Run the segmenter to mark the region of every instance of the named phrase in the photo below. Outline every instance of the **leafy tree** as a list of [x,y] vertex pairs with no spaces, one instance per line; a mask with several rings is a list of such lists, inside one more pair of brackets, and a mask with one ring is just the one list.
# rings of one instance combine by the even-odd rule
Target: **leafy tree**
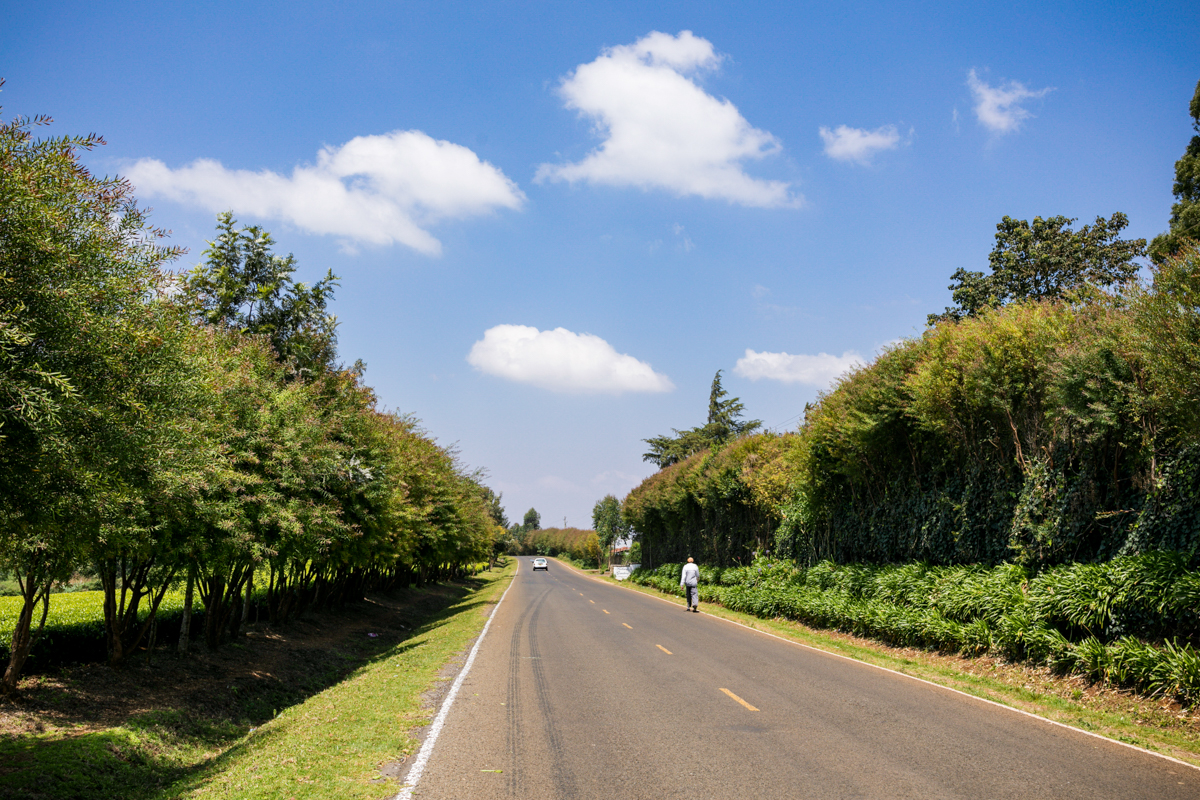
[[761,420],[742,420],[744,405],[736,396],[725,400],[728,393],[723,387],[721,381],[722,370],[717,370],[710,389],[708,417],[705,425],[682,431],[673,428],[674,437],[665,435],[642,440],[651,447],[643,456],[643,460],[652,462],[662,468],[681,461],[698,452],[719,446],[730,440],[752,433],[762,426]]
[[499,526],[506,529],[509,527],[509,521],[502,503],[502,493],[497,493],[484,486],[484,498],[488,508],[488,512],[494,523]]
[[274,242],[269,233],[256,226],[238,229],[231,213],[225,212],[218,216],[218,235],[205,252],[207,262],[196,267],[187,277],[187,287],[198,299],[201,318],[208,323],[267,337],[279,358],[298,374],[309,377],[331,367],[336,354],[336,318],[326,311],[339,280],[330,270],[324,279],[311,285],[292,281],[296,267],[294,256],[280,257],[270,251]]
[[530,508],[524,516],[522,525],[526,533],[541,529],[541,520],[540,515],[534,508]]
[[630,527],[622,520],[620,500],[610,493],[597,502],[593,509],[593,528],[597,533],[599,544],[606,552],[611,550],[615,543],[630,533]]
[[1173,204],[1169,231],[1156,237],[1150,245],[1150,257],[1157,264],[1162,264],[1169,255],[1179,252],[1186,240],[1200,240],[1200,81],[1198,81],[1189,109],[1196,135],[1192,137],[1183,156],[1175,163],[1175,180],[1172,191],[1177,202]]
[[[79,152],[104,144],[98,135],[34,140],[31,128],[50,123],[49,117],[17,118],[0,126],[0,569],[14,575],[23,596],[0,692],[12,692],[26,659],[44,624],[52,584],[69,576],[100,528],[105,500],[121,489],[119,480],[131,457],[123,426],[111,422],[136,416],[145,397],[138,381],[124,380],[142,347],[156,350],[160,343],[146,333],[143,316],[149,301],[162,296],[161,266],[179,253],[155,243],[164,234],[148,225],[145,213],[136,207],[127,181],[97,178],[79,163]],[[32,622],[39,602],[43,609],[36,630]]]
[[957,320],[1015,301],[1045,298],[1061,298],[1087,285],[1106,287],[1132,280],[1139,268],[1134,260],[1147,254],[1145,239],[1124,240],[1117,237],[1129,223],[1124,213],[1116,212],[1107,220],[1098,216],[1094,225],[1072,230],[1070,226],[1077,220],[1061,216],[1047,218],[1035,217],[1032,222],[1005,217],[997,226],[996,243],[989,257],[990,274],[960,268],[952,276],[952,298],[956,304],[941,314],[930,314],[928,320],[930,326],[945,320]]

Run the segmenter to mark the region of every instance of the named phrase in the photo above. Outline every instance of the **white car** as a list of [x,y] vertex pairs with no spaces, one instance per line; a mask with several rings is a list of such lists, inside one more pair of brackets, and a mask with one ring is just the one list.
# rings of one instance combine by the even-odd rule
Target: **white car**
[[539,569],[548,571],[548,563],[547,559],[539,557],[533,560],[533,570],[539,570]]

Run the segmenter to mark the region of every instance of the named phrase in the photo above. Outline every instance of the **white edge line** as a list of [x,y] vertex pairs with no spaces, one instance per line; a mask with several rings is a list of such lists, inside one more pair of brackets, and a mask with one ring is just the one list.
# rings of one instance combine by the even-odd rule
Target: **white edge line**
[[[708,619],[716,619],[783,642],[831,657],[843,659],[864,666],[880,670],[951,692],[1050,724],[1137,751],[1199,771],[1200,766],[1145,748],[1067,724],[1018,708],[893,669],[803,643],[726,618],[709,614]],[[636,593],[675,605],[673,601],[661,595],[661,591],[651,586],[657,594],[651,594],[630,589]],[[626,588],[620,583],[615,584],[597,577],[581,573],[583,577],[617,588]],[[817,633],[826,629],[813,628]],[[802,624],[798,620],[788,620]]]
[[489,616],[466,661],[451,687],[437,715],[431,725],[428,733],[398,793],[393,800],[412,800],[413,793],[424,771],[450,710],[464,680],[471,668],[496,612],[514,583],[520,567],[518,562],[517,571]]

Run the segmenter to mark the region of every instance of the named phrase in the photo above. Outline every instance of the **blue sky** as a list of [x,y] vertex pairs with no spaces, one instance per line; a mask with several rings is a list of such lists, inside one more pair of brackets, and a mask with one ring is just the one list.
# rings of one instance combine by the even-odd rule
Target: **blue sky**
[[456,443],[465,464],[485,468],[513,520],[535,506],[546,524],[590,525],[591,505],[608,492],[621,496],[654,469],[641,460],[644,438],[703,423],[710,381],[718,368],[751,416],[780,431],[796,427],[805,406],[845,367],[889,342],[921,333],[926,315],[949,304],[948,277],[958,268],[983,269],[1000,217],[1129,215],[1128,235],[1148,238],[1167,228],[1174,165],[1191,134],[1186,108],[1200,74],[1200,8],[1194,3],[559,3],[4,3],[0,36],[3,116],[49,114],[56,133],[101,132],[109,144],[87,157],[96,172],[128,175],[174,243],[190,248],[179,267],[197,264],[220,209],[267,228],[309,281],[331,268],[343,279],[336,300],[342,357],[367,362],[367,379],[388,408],[414,414],[442,444]]

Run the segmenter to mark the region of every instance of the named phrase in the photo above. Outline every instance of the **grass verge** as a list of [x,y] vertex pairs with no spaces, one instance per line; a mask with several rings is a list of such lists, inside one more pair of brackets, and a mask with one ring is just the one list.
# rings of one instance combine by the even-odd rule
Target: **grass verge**
[[[1173,701],[1157,699],[1093,683],[1079,676],[1060,676],[1048,669],[1010,662],[999,657],[951,655],[918,648],[894,647],[864,637],[813,628],[791,620],[760,618],[705,602],[703,611],[807,646],[899,672],[1106,737],[1167,755],[1200,767],[1200,714],[1183,708]],[[655,597],[671,597],[657,589],[607,577],[597,578]]]
[[[441,683],[441,673],[478,633],[516,568],[512,560],[505,569],[475,576],[449,592],[443,587],[406,596],[396,612],[412,626],[399,641],[384,642],[358,631],[352,643],[344,637],[327,647],[326,658],[314,666],[328,674],[286,707],[262,709],[263,697],[239,699],[236,713],[203,714],[190,707],[162,705],[124,717],[118,724],[99,724],[80,708],[64,714],[53,714],[54,697],[68,698],[70,679],[51,689],[39,715],[20,708],[9,711],[11,719],[21,716],[25,729],[0,735],[0,798],[39,800],[85,797],[158,798],[385,798],[396,794],[402,763],[419,745],[413,733],[429,722],[434,712],[424,698]],[[28,697],[38,695],[39,676],[23,687]],[[219,689],[248,694],[246,680]],[[116,677],[129,681],[137,677],[127,673]]]

